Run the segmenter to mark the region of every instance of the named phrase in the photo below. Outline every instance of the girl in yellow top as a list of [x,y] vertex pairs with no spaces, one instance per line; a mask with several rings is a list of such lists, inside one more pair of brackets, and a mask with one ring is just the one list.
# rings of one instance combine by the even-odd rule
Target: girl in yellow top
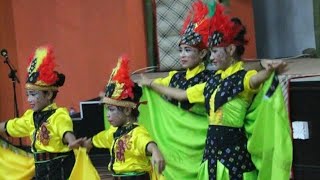
[[73,167],[74,161],[74,155],[68,145],[73,145],[77,143],[73,134],[73,126],[72,121],[66,108],[60,108],[53,102],[58,92],[58,87],[63,86],[65,78],[63,74],[54,71],[55,66],[54,61],[53,52],[51,48],[47,46],[44,46],[37,49],[36,50],[29,60],[28,75],[26,86],[26,92],[29,105],[32,107],[24,113],[21,117],[15,118],[0,124],[0,132],[6,132],[9,136],[16,137],[24,137],[29,136],[31,140],[31,150],[34,154],[35,166],[35,179],[67,179],[69,176]]
[[109,129],[101,132],[89,139],[84,141],[83,144],[89,151],[94,146],[100,148],[106,148],[110,149],[111,160],[108,167],[113,173],[114,179],[119,179],[123,178],[127,180],[136,179],[150,179],[149,173],[152,169],[148,156],[152,155],[152,164],[156,167],[158,172],[160,173],[164,170],[165,164],[163,157],[156,144],[152,139],[146,129],[136,123],[139,114],[138,107],[140,103],[139,101],[142,94],[142,89],[136,84],[134,84],[130,78],[128,70],[128,58],[124,56],[119,59],[117,67],[113,71],[109,82],[106,87],[106,92],[102,99],[108,111],[107,113],[107,117],[112,127]]
[[[186,18],[183,26],[181,32],[183,32],[179,44],[179,51],[180,61],[181,67],[185,70],[181,71],[170,71],[168,76],[163,78],[156,78],[153,82],[164,86],[173,87],[186,90],[187,88],[206,81],[207,77],[210,73],[210,71],[206,69],[204,62],[207,56],[207,46],[209,31],[209,10],[206,4],[201,1],[197,1],[192,4],[191,10]],[[197,108],[198,104],[192,104],[187,101],[178,101],[174,99],[167,98],[168,101],[182,108],[183,109],[198,113],[204,113],[204,109],[202,105],[200,105],[201,109]]]
[[244,70],[241,57],[245,50],[244,45],[248,42],[245,38],[246,30],[238,18],[231,18],[224,14],[222,5],[218,5],[214,16],[212,17],[210,25],[211,25],[209,41],[209,46],[211,53],[210,59],[217,68],[215,74],[208,79],[206,83],[201,84],[188,88],[186,91],[160,86],[145,78],[140,81],[141,84],[150,86],[157,91],[178,100],[187,100],[191,103],[204,103],[209,117],[209,126],[207,134],[206,144],[201,167],[198,178],[202,180],[207,179],[256,179],[258,171],[252,161],[251,156],[247,149],[247,138],[244,129],[246,111],[251,103],[253,97],[258,90],[260,86],[271,74],[276,69],[285,67],[284,63],[274,64],[268,64],[267,68],[258,72],[254,70],[248,71]]
[[[212,8],[201,0],[197,0],[192,4],[191,9],[186,18],[183,26],[181,31],[183,32],[179,44],[179,55],[181,67],[185,70],[181,71],[170,71],[167,77],[155,79],[152,83],[158,84],[164,86],[182,89],[185,90],[190,87],[199,84],[206,82],[210,75],[212,75],[213,71],[207,69],[204,62],[207,58],[208,50],[208,43],[210,23],[210,16],[214,15],[209,13]],[[183,100],[179,100],[168,97],[166,97],[167,100],[183,109],[199,114],[203,115],[205,114],[203,104],[198,102],[196,103],[192,103],[189,101]],[[247,69],[261,69],[257,63],[248,63],[245,65]],[[154,88],[151,85],[150,88]]]

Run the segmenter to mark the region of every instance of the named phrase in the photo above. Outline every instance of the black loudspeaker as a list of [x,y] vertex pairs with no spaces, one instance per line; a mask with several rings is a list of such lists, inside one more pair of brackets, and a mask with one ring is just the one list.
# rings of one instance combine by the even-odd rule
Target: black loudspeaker
[[320,117],[319,113],[320,107],[320,81],[299,81],[291,82],[289,88],[289,97],[290,117],[292,122],[297,121],[307,121],[309,133],[309,139],[301,140],[303,139],[293,139],[293,175],[295,180],[299,180],[306,179],[310,180],[313,179],[320,179]]

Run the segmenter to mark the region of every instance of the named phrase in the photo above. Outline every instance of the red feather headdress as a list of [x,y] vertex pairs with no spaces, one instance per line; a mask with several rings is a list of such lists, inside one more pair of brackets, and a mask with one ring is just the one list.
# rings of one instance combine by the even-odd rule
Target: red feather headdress
[[106,85],[104,98],[103,96],[102,99],[103,103],[119,106],[136,108],[137,104],[136,102],[133,102],[134,96],[134,83],[131,78],[129,72],[129,60],[127,56],[123,54],[118,60],[117,66],[114,68],[110,77],[108,84]]
[[185,44],[196,47],[202,49],[208,48],[207,47],[207,45],[209,33],[209,28],[210,20],[208,16],[209,10],[207,5],[200,0],[198,0],[192,4],[192,7],[187,16],[185,20],[181,31],[182,35],[182,36],[181,40],[179,44]]
[[56,66],[55,61],[53,50],[51,46],[42,46],[38,48],[35,51],[28,60],[27,77],[26,89],[43,90],[57,90],[59,86],[61,86],[64,84],[59,84],[59,79],[62,75],[63,77],[63,83],[64,81],[64,75],[60,74],[54,70]]
[[238,41],[235,38],[238,34],[243,28],[243,26],[239,24],[234,23],[229,16],[225,14],[225,9],[222,4],[218,3],[216,6],[215,15],[211,18],[210,22],[209,41],[208,46],[211,47],[223,47],[227,46],[231,44],[239,45],[243,43]]

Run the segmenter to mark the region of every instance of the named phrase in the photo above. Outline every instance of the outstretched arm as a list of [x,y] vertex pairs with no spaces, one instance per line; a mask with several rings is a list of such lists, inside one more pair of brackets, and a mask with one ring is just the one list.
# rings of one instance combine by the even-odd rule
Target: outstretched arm
[[149,87],[160,94],[165,95],[169,97],[180,101],[187,100],[187,95],[186,91],[181,89],[164,86],[156,83],[153,83],[153,79],[150,79],[145,76],[146,75],[141,74],[141,78],[136,82],[140,85],[143,85]]
[[89,151],[90,153],[90,151],[93,147],[92,138],[86,139],[88,138],[83,138],[83,141],[82,146],[86,148],[88,153]]
[[262,64],[262,61],[258,60],[246,60],[248,61],[244,61],[244,69],[248,71],[249,70],[255,70],[259,71],[263,69],[264,68]]
[[153,167],[157,167],[159,169],[157,169],[159,173],[162,173],[165,168],[165,161],[162,154],[161,153],[157,146],[154,142],[150,142],[147,146],[147,152],[151,154],[152,154],[152,163]]
[[68,144],[69,148],[74,149],[78,148],[82,143],[84,141],[83,138],[76,139],[76,138],[73,133],[69,132],[68,132],[64,135],[63,142],[67,144]]
[[268,68],[268,64],[277,64],[284,63],[284,60],[278,59],[274,60],[270,59],[262,59],[260,60],[250,60],[244,61],[244,69],[248,71],[249,70],[255,70],[260,71],[264,69]]
[[286,63],[281,61],[282,62],[274,62],[276,63],[271,62],[267,62],[266,64],[266,68],[260,71],[255,75],[251,77],[250,82],[250,84],[251,88],[256,89],[264,82],[268,79],[275,69],[278,72],[282,72],[286,70],[287,63],[286,65]]

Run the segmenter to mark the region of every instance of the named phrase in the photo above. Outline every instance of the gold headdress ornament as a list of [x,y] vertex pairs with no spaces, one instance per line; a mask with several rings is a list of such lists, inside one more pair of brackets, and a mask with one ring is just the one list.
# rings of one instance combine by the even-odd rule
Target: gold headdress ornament
[[102,102],[106,104],[125,107],[136,108],[137,108],[140,103],[139,101],[142,93],[141,88],[139,87],[131,80],[129,72],[129,60],[127,56],[123,54],[118,60],[117,66],[114,68],[110,77],[108,84],[106,85],[105,92],[104,96],[102,98]]
[[38,48],[37,48],[34,53],[29,59],[27,71],[27,79],[26,86],[25,84],[26,89],[35,90],[44,90],[42,91],[50,90],[57,91],[59,87],[63,86],[65,80],[65,76],[62,74],[54,70],[56,65],[54,61],[54,57],[52,47],[48,46],[42,46]]

